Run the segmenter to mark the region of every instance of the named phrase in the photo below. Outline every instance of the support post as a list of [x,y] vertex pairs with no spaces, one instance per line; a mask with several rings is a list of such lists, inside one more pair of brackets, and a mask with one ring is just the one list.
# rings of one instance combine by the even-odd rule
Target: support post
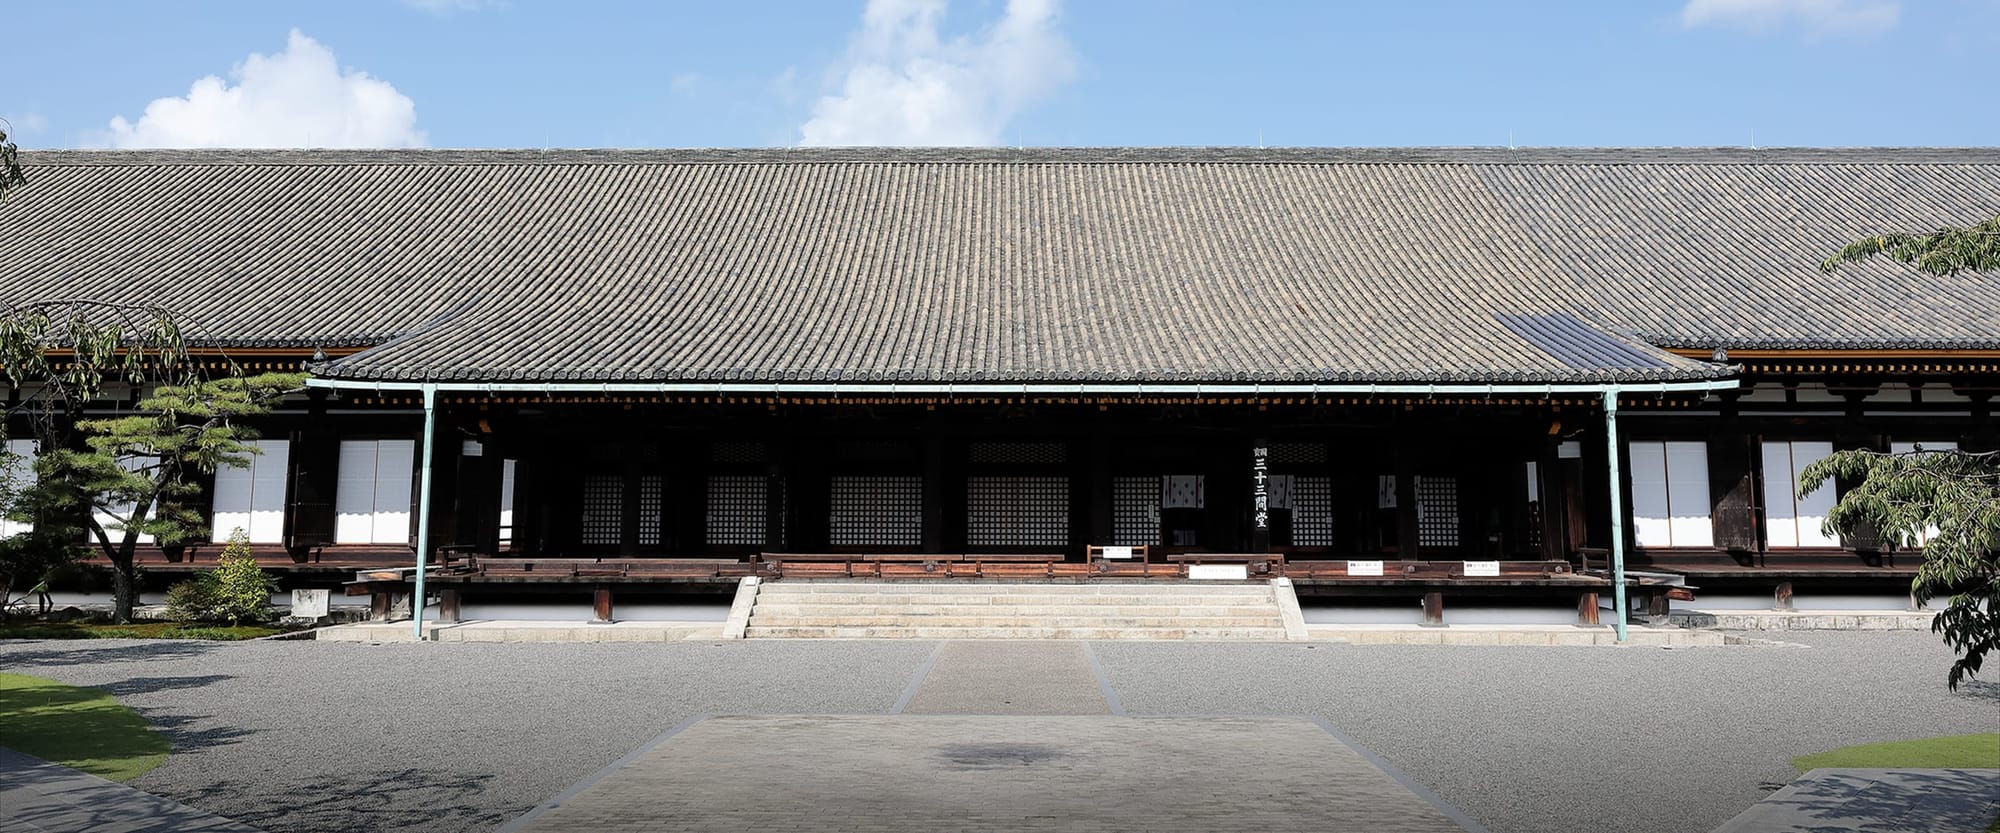
[[1577,610],[1578,616],[1577,622],[1579,625],[1594,626],[1600,624],[1599,614],[1600,594],[1594,591],[1584,591],[1579,594]]
[[1444,626],[1443,607],[1443,594],[1438,591],[1430,591],[1423,594],[1423,626]]
[[613,614],[613,597],[611,589],[604,585],[598,585],[594,587],[593,598],[593,623],[600,623],[607,624],[615,621]]
[[1793,594],[1793,584],[1789,581],[1780,581],[1774,589],[1774,609],[1781,611],[1790,611],[1795,609]]
[[1611,386],[1603,392],[1606,434],[1608,486],[1611,526],[1609,547],[1612,570],[1616,640],[1622,645],[1627,639],[1628,603],[1625,581],[1625,568],[1624,511],[1622,489],[1622,468],[1617,426],[1619,390]]
[[416,554],[416,567],[413,596],[411,604],[414,636],[420,640],[423,636],[422,626],[426,597],[426,577],[430,555],[431,513],[433,478],[433,457],[435,437],[436,387],[428,384],[423,387],[424,428],[419,457],[421,463],[418,508]]
[[460,591],[454,588],[448,587],[440,590],[440,613],[439,622],[444,623],[458,623],[462,621]]

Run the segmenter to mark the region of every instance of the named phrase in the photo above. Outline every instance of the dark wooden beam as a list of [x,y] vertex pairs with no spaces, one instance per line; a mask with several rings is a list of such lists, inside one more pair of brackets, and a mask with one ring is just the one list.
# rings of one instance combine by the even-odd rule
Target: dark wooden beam
[[1594,590],[1579,593],[1577,605],[1577,624],[1582,625],[1600,625],[1600,594]]

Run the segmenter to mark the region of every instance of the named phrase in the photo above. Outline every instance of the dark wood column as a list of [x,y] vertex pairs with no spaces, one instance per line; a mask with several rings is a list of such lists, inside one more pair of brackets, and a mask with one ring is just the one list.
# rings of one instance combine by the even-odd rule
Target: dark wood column
[[338,479],[339,435],[326,411],[326,394],[318,389],[309,393],[310,404],[306,422],[290,434],[288,501],[285,523],[287,547],[295,558],[305,555],[311,547],[332,543],[335,530],[335,501]]

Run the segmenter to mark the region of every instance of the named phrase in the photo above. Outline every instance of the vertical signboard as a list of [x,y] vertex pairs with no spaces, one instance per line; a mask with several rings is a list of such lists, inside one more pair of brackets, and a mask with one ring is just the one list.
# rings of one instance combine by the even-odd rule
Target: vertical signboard
[[1260,438],[1253,442],[1252,455],[1252,535],[1251,548],[1253,552],[1269,552],[1270,538],[1269,471],[1269,442]]

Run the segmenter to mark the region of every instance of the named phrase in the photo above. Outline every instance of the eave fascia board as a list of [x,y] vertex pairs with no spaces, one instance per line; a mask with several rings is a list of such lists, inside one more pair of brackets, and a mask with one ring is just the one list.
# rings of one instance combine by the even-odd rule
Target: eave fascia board
[[1674,381],[1583,383],[1441,383],[1437,384],[1275,383],[1154,384],[1130,383],[987,383],[963,384],[909,383],[604,382],[600,383],[486,382],[435,382],[349,379],[313,377],[306,379],[307,388],[367,392],[542,393],[764,395],[889,395],[1156,396],[1365,395],[1540,396],[1614,393],[1631,394],[1711,393],[1739,389],[1741,382],[1735,378]]

